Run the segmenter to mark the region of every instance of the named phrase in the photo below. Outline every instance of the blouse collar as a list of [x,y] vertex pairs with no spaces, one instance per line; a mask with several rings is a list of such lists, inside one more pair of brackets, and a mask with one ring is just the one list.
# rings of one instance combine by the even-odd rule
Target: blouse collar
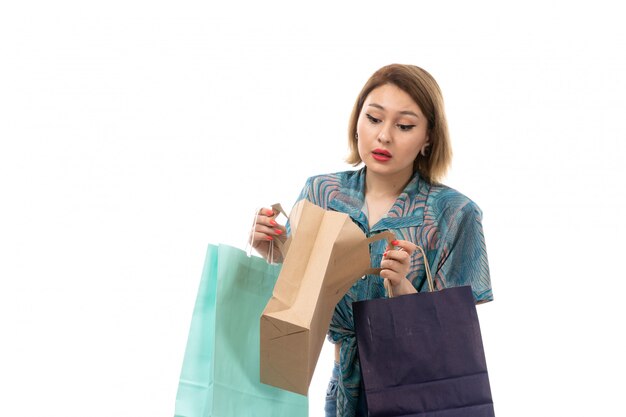
[[328,207],[341,212],[347,213],[364,231],[373,233],[389,229],[418,226],[423,223],[425,203],[431,186],[425,181],[421,179],[417,171],[398,197],[389,212],[370,229],[366,215],[361,211],[365,201],[364,193],[366,168],[364,167],[358,170],[349,172],[342,179],[339,185],[339,190],[329,202]]

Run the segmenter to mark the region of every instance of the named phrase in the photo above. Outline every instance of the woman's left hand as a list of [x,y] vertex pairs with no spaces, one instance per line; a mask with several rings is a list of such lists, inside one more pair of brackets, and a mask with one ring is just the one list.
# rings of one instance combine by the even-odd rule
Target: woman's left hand
[[393,291],[394,295],[400,295],[418,292],[407,278],[410,268],[411,256],[416,249],[417,251],[417,246],[410,241],[402,240],[395,240],[391,242],[383,256],[380,267],[382,268],[380,275],[383,278],[388,279]]

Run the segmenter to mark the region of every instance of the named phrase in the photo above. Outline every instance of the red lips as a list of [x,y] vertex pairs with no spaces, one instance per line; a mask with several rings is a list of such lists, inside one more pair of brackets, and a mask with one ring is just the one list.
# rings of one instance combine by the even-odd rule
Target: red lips
[[390,152],[386,150],[377,148],[372,151],[372,156],[374,159],[378,161],[383,162],[390,160],[392,156]]

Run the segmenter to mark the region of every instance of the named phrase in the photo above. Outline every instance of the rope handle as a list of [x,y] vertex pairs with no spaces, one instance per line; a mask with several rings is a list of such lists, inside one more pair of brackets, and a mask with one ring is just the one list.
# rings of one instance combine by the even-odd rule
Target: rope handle
[[[428,284],[429,292],[434,292],[434,285],[432,276],[429,263],[427,258],[425,252],[422,247],[418,245],[417,248],[421,252],[423,257],[425,270]],[[392,288],[390,283],[388,279],[384,279],[384,286],[387,292],[389,298],[393,298],[394,296]],[[401,247],[400,250],[404,250]]]
[[[276,246],[276,248],[279,252],[283,260],[285,259],[287,250],[284,243],[279,239],[273,239],[270,243],[270,251],[273,250],[273,247]],[[282,207],[280,203],[276,203],[271,206],[274,214],[272,216],[268,216],[272,219],[275,219],[279,214],[283,214],[286,218],[290,218]],[[271,254],[270,257],[273,262],[273,254]]]
[[[284,260],[288,246],[279,239],[274,239],[270,241],[269,250],[267,260],[270,264],[274,264],[274,248],[276,248]],[[269,218],[273,220],[280,214],[283,214],[287,219],[288,216],[280,204],[276,203],[271,206],[273,213]],[[253,243],[253,234],[251,231],[249,239],[247,242],[246,247],[247,256],[249,257],[252,255]],[[252,229],[253,231],[256,227],[257,218],[260,209],[256,209],[254,215]]]

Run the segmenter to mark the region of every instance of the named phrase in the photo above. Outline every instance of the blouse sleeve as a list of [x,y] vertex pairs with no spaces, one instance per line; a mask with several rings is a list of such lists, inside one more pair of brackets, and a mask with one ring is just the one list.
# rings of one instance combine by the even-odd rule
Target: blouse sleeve
[[440,225],[441,235],[435,279],[437,285],[441,287],[452,287],[470,285],[475,299],[477,303],[487,302],[493,299],[486,248],[482,225],[482,213],[479,207],[470,200],[459,209],[451,213]]

